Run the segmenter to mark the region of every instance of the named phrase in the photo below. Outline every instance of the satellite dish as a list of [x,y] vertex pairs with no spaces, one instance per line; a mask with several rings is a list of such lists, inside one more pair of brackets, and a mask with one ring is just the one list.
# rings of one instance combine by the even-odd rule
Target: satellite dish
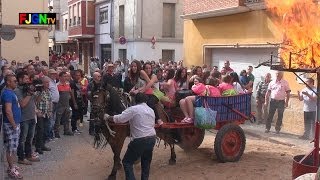
[[13,26],[5,25],[4,24],[1,28],[0,32],[0,36],[3,40],[10,41],[14,39],[16,34],[16,32]]

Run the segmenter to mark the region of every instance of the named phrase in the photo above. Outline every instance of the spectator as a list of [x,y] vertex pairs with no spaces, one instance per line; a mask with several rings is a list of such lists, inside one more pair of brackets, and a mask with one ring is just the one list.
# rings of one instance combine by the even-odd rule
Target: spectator
[[92,57],[90,60],[91,60],[89,67],[90,65],[90,72],[91,78],[93,76],[93,72],[94,73],[96,68],[99,68],[97,61],[96,62],[95,58]]
[[108,64],[107,66],[107,70],[105,74],[104,76],[103,74],[103,85],[106,86],[108,84],[110,84],[112,87],[119,88],[121,87],[121,74],[115,74],[114,71],[114,65],[112,64]]
[[11,70],[14,72],[15,72],[17,68],[17,64],[15,60],[12,60],[11,62],[11,66],[8,68]]
[[50,80],[49,83],[49,89],[51,97],[52,103],[52,114],[50,118],[50,125],[48,130],[46,134],[47,139],[53,139],[54,134],[53,133],[53,127],[56,120],[57,105],[59,100],[59,93],[57,85],[57,80],[58,72],[53,69],[49,69],[48,72],[48,76]]
[[181,90],[188,89],[187,76],[187,69],[185,68],[181,68],[177,70],[175,75],[174,80],[176,81],[177,85],[177,90]]
[[279,134],[281,129],[283,116],[284,111],[286,107],[288,107],[289,100],[291,91],[289,85],[287,81],[283,79],[283,72],[278,71],[276,74],[276,80],[271,81],[268,86],[268,90],[265,97],[265,105],[267,105],[267,101],[268,101],[270,96],[270,105],[269,112],[266,124],[266,128],[265,133],[270,133],[271,123],[276,110],[278,111],[278,117],[275,129],[277,134]]
[[64,135],[69,136],[73,136],[74,134],[70,131],[69,126],[70,109],[69,100],[72,99],[75,106],[77,106],[71,90],[70,86],[67,82],[67,73],[63,72],[59,72],[59,77],[60,81],[57,85],[59,93],[59,100],[57,104],[57,109],[56,118],[54,126],[54,130],[55,138],[60,138],[59,130],[60,124],[61,123],[63,124],[64,128]]
[[[72,109],[71,125],[73,133],[75,134],[79,134],[81,133],[77,127],[77,121],[82,119],[83,113],[84,100],[82,94],[81,77],[81,72],[80,70],[76,70],[73,79],[70,83],[71,91],[73,98],[70,99],[70,105]],[[74,97],[74,101],[73,99]]]
[[253,86],[255,78],[253,74],[252,75],[253,70],[253,66],[249,65],[251,66],[248,66],[247,71],[247,75],[249,83],[248,84],[246,89],[249,90],[253,88]]
[[231,74],[230,72],[231,79],[232,77],[232,83],[233,87],[237,92],[238,94],[242,94],[246,92],[244,88],[242,86],[239,80],[239,77],[237,73],[236,72],[232,72]]
[[46,134],[47,131],[48,133],[50,117],[52,116],[52,102],[51,95],[49,89],[49,85],[50,81],[49,77],[44,76],[44,77],[38,82],[43,84],[43,88],[42,91],[37,91],[35,95],[39,98],[36,99],[36,112],[37,118],[35,144],[36,150],[39,154],[43,154],[43,151],[51,151],[51,149],[45,146]]
[[23,178],[19,171],[22,170],[18,166],[14,165],[14,157],[16,153],[19,142],[20,131],[21,113],[21,109],[19,104],[18,99],[14,91],[17,86],[17,81],[15,76],[13,74],[5,76],[5,81],[6,87],[1,95],[1,99],[3,114],[3,122],[4,120],[3,129],[3,133],[4,143],[6,150],[6,156],[8,164],[8,175],[12,178],[17,179],[21,179]]
[[[94,72],[93,75],[93,79],[89,84],[87,89],[88,91],[88,97],[89,101],[92,101],[93,97],[93,93],[100,89],[101,87],[101,77],[102,77],[100,73],[98,72]],[[91,120],[89,123],[89,133],[90,135],[94,135],[94,124]],[[95,115],[90,113],[90,119],[93,119]]]
[[224,69],[226,74],[230,74],[230,73],[235,71],[231,68],[230,67],[230,63],[227,59],[224,63]]
[[22,112],[21,132],[20,134],[18,150],[18,163],[20,164],[31,165],[32,163],[30,162],[35,162],[40,161],[39,157],[36,156],[32,151],[32,142],[34,137],[36,124],[35,116],[36,118],[35,109],[35,99],[36,97],[33,90],[29,88],[30,84],[30,77],[24,72],[20,72],[22,73],[17,74],[18,84],[18,86],[15,90],[16,95],[17,95]]
[[269,73],[268,72],[265,76],[264,81],[259,82],[256,89],[257,89],[256,101],[257,105],[257,118],[258,124],[263,123],[267,120],[268,112],[268,106],[269,102],[267,100],[267,104],[265,107],[265,97],[268,87],[269,84],[271,80],[271,74]]
[[303,106],[304,116],[304,134],[299,138],[302,139],[309,139],[310,135],[310,131],[311,133],[311,137],[313,137],[315,125],[316,118],[317,102],[317,95],[314,93],[318,91],[314,85],[314,81],[312,78],[308,78],[306,82],[308,86],[303,89],[301,93],[298,90],[298,94],[299,100],[304,102],[304,108]]

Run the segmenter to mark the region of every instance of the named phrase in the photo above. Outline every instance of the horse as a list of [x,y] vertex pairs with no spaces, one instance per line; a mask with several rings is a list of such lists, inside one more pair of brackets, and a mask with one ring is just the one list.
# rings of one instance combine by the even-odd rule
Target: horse
[[[127,108],[130,104],[129,100],[129,96],[126,94],[119,94],[115,89],[111,87],[101,88],[94,92],[93,91],[92,106],[92,110],[91,114],[94,116],[90,118],[94,122],[95,126],[94,145],[95,148],[103,148],[109,143],[114,154],[113,161],[114,159],[112,171],[108,177],[109,180],[116,180],[117,171],[122,167],[120,155],[126,137],[130,136],[130,129],[128,123],[124,124],[116,124],[108,122],[104,119],[105,114],[114,115],[119,114]],[[158,139],[158,148],[161,140],[165,141],[165,146],[169,145],[171,152],[171,156],[169,160],[169,164],[172,165],[176,163],[176,156],[174,148],[174,144],[178,141],[174,138],[175,134],[170,131],[172,130],[157,128],[156,131]],[[164,122],[168,122],[169,118],[165,113],[159,106],[157,106],[160,112],[159,114]]]

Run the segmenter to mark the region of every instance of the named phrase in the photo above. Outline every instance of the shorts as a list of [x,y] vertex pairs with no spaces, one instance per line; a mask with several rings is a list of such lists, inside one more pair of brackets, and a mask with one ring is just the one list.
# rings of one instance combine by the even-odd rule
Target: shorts
[[20,124],[17,125],[17,129],[15,131],[10,123],[4,123],[3,126],[4,144],[4,145],[6,148],[7,152],[13,153],[17,152],[17,149],[19,144],[20,128]]

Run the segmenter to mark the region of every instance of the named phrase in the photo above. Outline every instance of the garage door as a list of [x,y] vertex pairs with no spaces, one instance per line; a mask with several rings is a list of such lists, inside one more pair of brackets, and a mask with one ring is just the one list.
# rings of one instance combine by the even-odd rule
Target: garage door
[[[260,63],[258,62],[263,62],[269,60],[270,60],[270,55],[271,53],[275,54],[279,51],[278,50],[277,48],[214,48],[216,49],[212,49],[212,65],[214,65],[218,66],[220,70],[224,65],[224,64],[225,59],[230,61],[230,66],[233,70],[239,74],[241,70],[246,70],[249,65],[251,65],[254,67]],[[270,70],[270,67],[269,67],[262,66],[258,68],[254,68],[253,73],[254,77],[255,75],[254,88],[253,96],[252,100],[254,100],[256,95],[256,88],[255,88],[258,82],[262,81],[266,73],[271,73],[272,77],[272,79],[275,79],[275,71]],[[252,110],[255,111],[255,107],[252,103]]]

